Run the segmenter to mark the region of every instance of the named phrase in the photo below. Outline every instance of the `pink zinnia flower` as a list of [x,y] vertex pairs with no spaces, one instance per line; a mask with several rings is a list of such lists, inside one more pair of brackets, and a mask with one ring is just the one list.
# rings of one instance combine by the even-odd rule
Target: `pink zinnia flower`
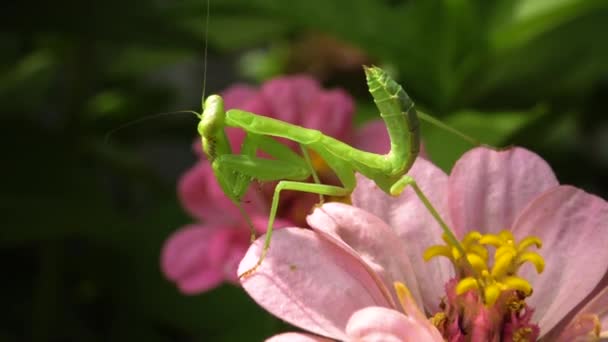
[[[200,138],[196,138],[194,148],[201,160],[184,174],[178,183],[178,195],[183,207],[199,222],[180,228],[165,243],[161,257],[161,269],[169,279],[175,282],[181,291],[188,294],[199,293],[213,288],[226,281],[237,283],[237,266],[251,242],[249,228],[238,209],[221,190],[207,161],[202,153]],[[248,86],[236,85],[223,92],[226,109],[237,108],[314,129],[318,129],[326,134],[373,152],[384,153],[389,149],[389,139],[382,122],[372,122],[355,132],[353,125],[353,100],[342,90],[323,90],[315,79],[304,76],[289,76],[267,81],[259,90]],[[281,194],[281,201],[275,227],[281,227],[305,224],[305,217],[319,198],[310,194],[287,192]],[[242,203],[252,219],[255,227],[262,234],[266,228],[273,183],[257,187],[255,182]],[[245,133],[242,129],[227,128],[227,132],[235,153],[239,152]],[[313,158],[313,164],[319,168],[318,172],[324,183],[331,183],[333,175],[324,170],[322,160]]]
[[[446,222],[463,242],[470,266],[453,246],[445,246],[441,229],[410,188],[397,198],[386,195],[367,179],[358,176],[358,185],[352,196],[353,206],[328,202],[306,218],[312,229],[285,228],[275,233],[268,255],[257,272],[242,281],[243,288],[264,308],[288,322],[315,334],[339,340],[418,341],[536,341],[595,341],[608,335],[608,202],[571,186],[559,185],[553,172],[543,159],[528,150],[516,148],[498,152],[485,148],[476,148],[467,153],[457,162],[449,176],[426,160],[418,159],[409,173],[417,182]],[[238,269],[246,270],[257,261],[261,246],[259,239],[248,251]],[[324,340],[314,335],[290,333],[274,336],[273,341],[286,341],[298,335],[303,341]],[[406,304],[409,297],[431,320],[424,319]],[[494,255],[488,254],[488,246],[496,247]],[[475,280],[470,267],[475,269],[480,279]],[[408,295],[403,294],[404,285],[409,288]],[[449,258],[431,258],[444,255]]]

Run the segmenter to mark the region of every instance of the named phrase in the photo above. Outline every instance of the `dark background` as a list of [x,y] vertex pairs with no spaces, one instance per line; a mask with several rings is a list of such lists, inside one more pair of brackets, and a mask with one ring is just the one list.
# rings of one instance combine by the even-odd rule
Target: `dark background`
[[[0,341],[211,341],[258,340],[289,328],[257,307],[239,288],[228,285],[198,296],[184,297],[159,272],[159,252],[164,240],[178,227],[192,221],[176,201],[175,184],[180,175],[196,161],[190,147],[196,134],[196,119],[190,115],[161,116],[120,129],[106,139],[107,133],[128,122],[162,112],[184,109],[199,110],[204,76],[207,81],[207,93],[216,92],[237,81],[259,82],[281,73],[310,72],[328,86],[342,86],[357,98],[357,123],[376,117],[359,64],[374,63],[389,68],[421,108],[482,141],[496,146],[519,145],[533,149],[551,164],[560,180],[604,197],[608,194],[608,124],[605,101],[608,96],[608,2],[589,0],[468,1],[464,0],[211,0],[208,40],[205,36],[206,0],[162,1],[6,1],[0,11],[0,82],[2,169],[0,256],[2,261],[0,327]],[[446,170],[470,145],[446,133],[424,125],[422,136],[432,159]],[[207,74],[203,73],[204,45],[209,47]]]

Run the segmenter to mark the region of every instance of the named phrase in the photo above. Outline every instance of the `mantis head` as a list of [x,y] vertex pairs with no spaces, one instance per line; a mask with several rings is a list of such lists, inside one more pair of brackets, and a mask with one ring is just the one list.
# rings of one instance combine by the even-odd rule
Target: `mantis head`
[[218,132],[224,128],[225,122],[225,115],[223,99],[218,95],[211,95],[203,102],[203,110],[198,127],[198,132],[201,137],[211,139],[216,136]]
[[203,112],[200,117],[200,121],[198,125],[198,132],[202,139],[203,149],[210,161],[213,161],[217,155],[216,146],[219,140],[220,144],[225,143],[225,135],[223,131],[225,124],[225,114],[223,100],[219,95],[211,95],[203,102]]

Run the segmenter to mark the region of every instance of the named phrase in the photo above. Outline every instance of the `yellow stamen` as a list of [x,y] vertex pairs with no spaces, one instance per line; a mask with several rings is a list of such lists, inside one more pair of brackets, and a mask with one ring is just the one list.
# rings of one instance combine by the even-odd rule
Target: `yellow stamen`
[[499,247],[502,246],[503,242],[498,236],[490,234],[485,234],[479,241],[480,244],[485,245],[491,245],[495,247]]
[[499,297],[501,293],[501,289],[499,285],[494,283],[486,286],[484,288],[485,303],[487,306],[491,306],[496,302]]
[[487,262],[488,258],[488,253],[487,249],[484,248],[484,246],[477,244],[467,247],[469,252],[477,255]]
[[443,256],[453,261],[452,256],[452,252],[450,247],[446,246],[439,245],[435,245],[435,246],[428,247],[423,254],[423,258],[426,262],[427,261],[436,256]]
[[[436,256],[444,256],[451,260],[456,268],[457,274],[464,276],[456,286],[456,293],[460,295],[471,290],[477,291],[486,305],[491,306],[499,299],[502,293],[507,291],[521,293],[526,296],[530,296],[533,291],[529,281],[517,276],[517,272],[521,266],[527,262],[533,264],[539,274],[544,270],[544,259],[538,253],[527,250],[532,246],[541,247],[543,242],[537,237],[531,236],[523,239],[518,244],[511,232],[506,229],[496,234],[486,234],[482,235],[478,232],[473,231],[466,234],[461,243],[462,249],[466,254],[466,259],[470,265],[468,269],[462,269],[462,263],[458,261],[462,256],[458,249],[453,246],[446,236],[442,237],[447,244],[443,246],[433,246],[427,249],[423,256],[426,261]],[[493,259],[494,265],[489,266],[488,249],[489,245],[496,248]]]
[[513,255],[517,254],[517,253],[516,249],[509,245],[505,245],[498,247],[495,253],[495,258],[500,258],[505,254],[513,254]]
[[511,231],[507,230],[502,230],[498,235],[502,240],[503,238],[504,243],[511,243],[515,240],[513,235],[512,235]]
[[462,245],[466,248],[472,245],[477,243],[482,237],[482,234],[476,231],[469,231],[465,236],[462,241]]
[[511,277],[506,277],[501,280],[500,284],[502,284],[505,289],[509,289],[516,290],[523,292],[527,296],[531,295],[532,291],[532,287],[528,281],[520,277],[513,276]]
[[500,256],[496,255],[496,259],[493,267],[492,268],[492,277],[501,277],[507,274],[510,267],[515,256],[513,253],[506,252],[501,254]]
[[533,236],[529,236],[527,237],[526,237],[519,243],[518,248],[518,252],[525,250],[532,245],[535,245],[538,249],[542,248],[542,242],[539,237]]
[[479,287],[478,280],[472,277],[467,277],[459,281],[456,287],[456,294],[460,295],[470,290],[477,290]]
[[518,264],[521,265],[526,262],[526,261],[532,263],[535,267],[538,274],[542,273],[545,265],[544,260],[538,253],[534,252],[522,252],[518,257]]
[[479,255],[470,253],[472,254],[467,254],[467,259],[473,268],[478,272],[482,272],[482,271],[487,269],[486,262],[486,260],[482,259]]

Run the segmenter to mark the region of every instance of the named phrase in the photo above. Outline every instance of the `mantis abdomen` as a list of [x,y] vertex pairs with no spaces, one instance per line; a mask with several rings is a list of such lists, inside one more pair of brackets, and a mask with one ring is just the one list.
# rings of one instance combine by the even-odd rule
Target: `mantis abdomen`
[[381,69],[376,67],[365,67],[365,72],[369,89],[384,121],[391,141],[391,147],[388,158],[393,167],[393,172],[397,173],[401,173],[410,169],[420,149],[419,123],[417,114],[414,108],[414,103],[399,84],[389,77],[387,73]]

